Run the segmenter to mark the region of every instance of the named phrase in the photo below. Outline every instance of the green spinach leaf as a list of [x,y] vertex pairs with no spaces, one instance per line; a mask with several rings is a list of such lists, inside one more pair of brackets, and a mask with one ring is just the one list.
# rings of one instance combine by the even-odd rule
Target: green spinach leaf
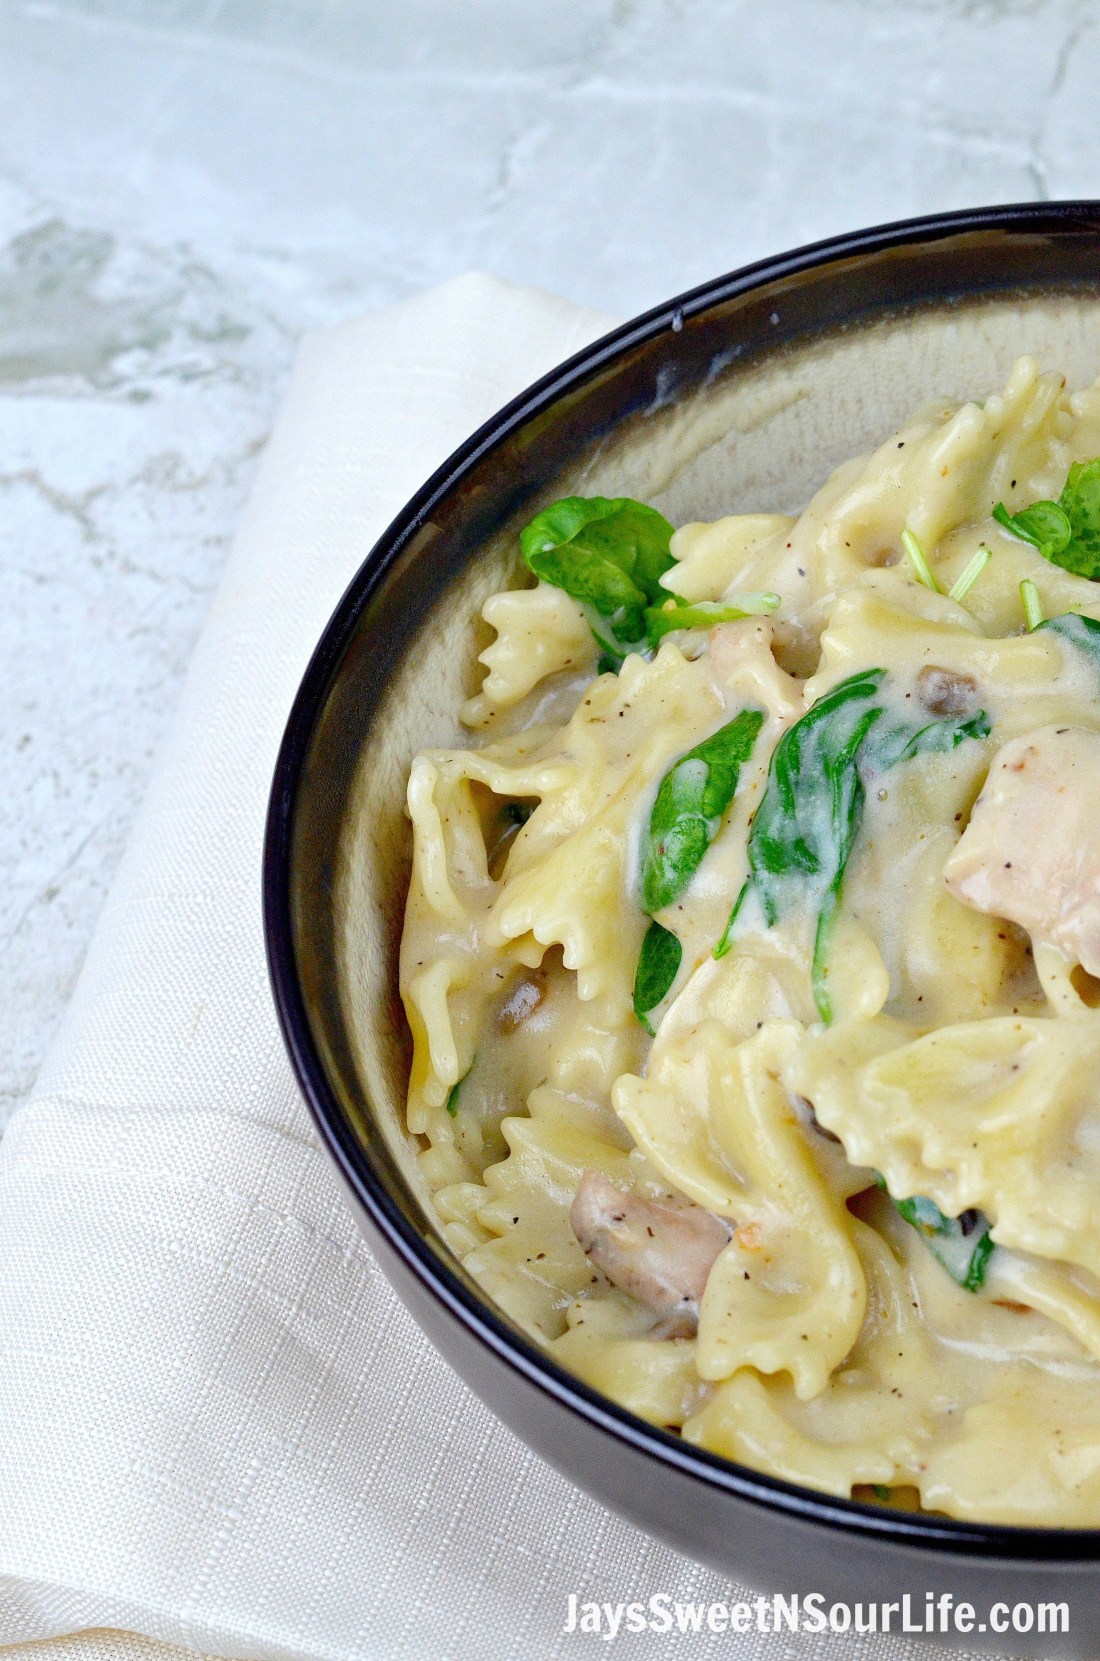
[[1010,514],[1002,502],[994,507],[993,516],[1006,530],[1037,547],[1043,557],[1067,570],[1092,580],[1100,580],[1100,457],[1086,463],[1075,463],[1070,467],[1065,486],[1057,503],[1047,500],[1038,501],[1016,514]]
[[466,1081],[473,1066],[473,1061],[463,1076],[457,1080],[450,1090],[446,1103],[446,1110],[452,1117],[457,1116],[459,1097],[462,1087]]
[[[751,826],[748,843],[749,879],[735,905],[732,923],[750,889],[756,894],[769,927],[790,910],[808,903],[818,909],[813,962],[814,997],[823,1020],[831,1019],[831,1006],[825,986],[827,948],[835,919],[842,879],[862,818],[865,794],[856,759],[865,737],[884,712],[874,699],[886,671],[872,668],[853,675],[830,690],[782,736],[772,756],[766,790]],[[729,925],[720,945],[728,949]]]
[[680,628],[704,628],[777,609],[780,596],[766,593],[738,595],[726,602],[704,601],[692,604],[662,587],[659,578],[676,564],[668,548],[674,528],[658,511],[631,498],[571,497],[559,500],[539,514],[521,531],[521,553],[529,569],[543,580],[562,589],[581,604],[600,651],[599,672],[617,672],[629,652],[656,648],[664,635]]
[[645,615],[647,644],[654,649],[666,633],[681,629],[698,628],[710,628],[718,624],[774,611],[780,603],[780,597],[773,593],[751,593],[738,596],[736,600],[727,602],[707,601],[688,603],[677,597],[669,597],[663,604],[647,608]]
[[675,934],[652,921],[644,937],[637,964],[633,993],[634,1013],[650,1035],[654,1035],[654,1029],[648,1018],[650,1012],[662,1001],[674,982],[682,960],[682,944]]
[[993,508],[993,518],[1013,535],[1034,545],[1049,561],[1066,549],[1072,538],[1072,525],[1064,509],[1054,501],[1039,501],[1015,514],[1011,514],[1002,502]]
[[876,698],[886,671],[876,668],[860,671],[837,684],[782,736],[772,756],[765,793],[750,828],[748,844],[749,873],[713,955],[721,958],[730,948],[734,925],[749,894],[756,895],[769,928],[793,909],[808,905],[817,909],[811,980],[816,1005],[823,1022],[832,1020],[832,1005],[827,986],[828,957],[844,875],[861,825],[865,802],[865,778],[922,753],[951,749],[967,738],[985,737],[991,728],[985,713],[921,724],[891,722],[879,727],[886,710]]
[[650,915],[675,901],[692,877],[719,828],[721,818],[735,795],[741,765],[749,759],[764,721],[763,711],[747,709],[683,756],[665,773],[658,790],[642,850],[642,905]]
[[983,1214],[973,1210],[964,1212],[957,1218],[949,1218],[926,1196],[891,1201],[903,1219],[922,1234],[934,1256],[963,1289],[976,1293],[982,1287],[995,1246],[990,1233],[990,1224]]
[[979,710],[971,716],[936,720],[920,725],[901,723],[880,726],[871,734],[860,755],[861,770],[865,773],[885,771],[920,754],[940,753],[952,750],[965,739],[987,738],[992,728],[985,711]]
[[1075,613],[1067,613],[1039,622],[1032,632],[1050,630],[1071,643],[1100,669],[1100,621]]
[[835,880],[854,839],[862,803],[862,785],[853,763],[864,737],[884,711],[873,701],[885,671],[874,668],[849,677],[830,690],[797,722],[784,733],[772,756],[765,795],[753,820],[749,840],[749,869],[768,924],[774,924],[793,902],[802,904],[809,889],[819,898]]
[[550,505],[521,531],[521,553],[529,569],[541,579],[564,590],[584,606],[594,634],[605,655],[620,662],[630,649],[636,649],[646,638],[646,609],[669,598],[658,579],[675,564],[668,546],[674,528],[657,510],[630,498],[569,497]]

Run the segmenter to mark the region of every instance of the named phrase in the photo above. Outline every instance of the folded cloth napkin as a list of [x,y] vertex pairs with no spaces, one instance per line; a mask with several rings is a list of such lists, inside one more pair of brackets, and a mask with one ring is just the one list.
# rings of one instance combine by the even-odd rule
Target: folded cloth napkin
[[[222,586],[206,623],[174,727],[101,921],[67,1019],[31,1102],[13,1119],[0,1154],[0,1644],[56,1639],[90,1628],[128,1629],[35,1646],[37,1661],[166,1661],[169,1643],[231,1657],[317,1657],[329,1661],[453,1661],[607,1654],[599,1637],[563,1633],[568,1598],[619,1601],[665,1590],[682,1599],[729,1599],[735,1589],[609,1514],[536,1459],[458,1381],[398,1305],[356,1230],[290,1076],[268,992],[260,923],[260,850],[269,776],[293,692],[328,613],[386,521],[452,447],[522,386],[603,330],[608,320],[550,297],[471,277],[304,343]],[[679,1654],[778,1657],[821,1652],[818,1640],[702,1634],[680,1641]],[[626,1657],[667,1657],[670,1639],[651,1633],[617,1640]],[[878,1639],[875,1655],[908,1656],[907,1642]]]

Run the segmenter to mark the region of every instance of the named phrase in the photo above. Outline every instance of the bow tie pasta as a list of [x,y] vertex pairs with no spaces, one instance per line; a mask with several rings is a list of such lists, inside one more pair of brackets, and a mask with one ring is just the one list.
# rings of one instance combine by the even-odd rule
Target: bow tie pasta
[[486,602],[485,676],[462,713],[477,742],[416,757],[407,790],[414,850],[399,973],[414,1044],[407,1119],[447,1242],[498,1305],[560,1363],[634,1413],[736,1461],[827,1492],[987,1521],[1100,1526],[1100,388],[1077,394],[1021,358],[1001,395],[922,412],[874,452],[843,465],[797,519],[762,512],[674,529],[655,508],[626,498],[569,497],[540,511],[520,537],[526,584]]

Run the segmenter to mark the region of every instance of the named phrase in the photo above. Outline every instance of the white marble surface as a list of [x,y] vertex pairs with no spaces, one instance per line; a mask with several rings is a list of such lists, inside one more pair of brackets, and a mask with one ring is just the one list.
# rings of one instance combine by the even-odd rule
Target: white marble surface
[[829,233],[926,210],[1100,191],[1099,14],[1086,0],[377,0],[0,0],[0,642],[6,685],[0,712],[0,931],[5,967],[0,1019],[0,1119],[27,1091],[59,1019],[139,800],[302,327],[336,320],[474,265],[627,315],[726,268]]

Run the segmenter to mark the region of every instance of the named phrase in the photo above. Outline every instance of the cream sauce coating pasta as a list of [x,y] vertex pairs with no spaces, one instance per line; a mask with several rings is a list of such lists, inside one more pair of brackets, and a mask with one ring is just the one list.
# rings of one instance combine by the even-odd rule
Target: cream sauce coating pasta
[[[1086,763],[1100,737],[1100,665],[1061,632],[1026,627],[1019,584],[1033,582],[1045,615],[1100,618],[1100,585],[1055,564],[991,516],[1059,496],[1071,465],[1100,455],[1100,387],[1077,393],[1024,357],[1001,393],[957,407],[929,406],[873,452],[842,465],[797,519],[762,512],[677,529],[663,586],[692,605],[763,589],[781,596],[776,613],[678,630],[605,673],[582,604],[546,582],[491,597],[482,614],[495,632],[480,690],[463,709],[472,746],[418,755],[408,785],[414,851],[399,974],[414,1045],[407,1118],[447,1241],[493,1300],[557,1361],[629,1410],[737,1462],[837,1495],[891,1498],[962,1518],[1048,1526],[1100,1525],[1100,984],[1078,958],[1068,918],[1100,916],[1100,859],[1042,847],[1049,825],[1100,836],[1100,777]],[[652,917],[681,947],[677,970],[644,1023],[635,1012],[635,972],[651,920],[641,905],[641,870],[659,787],[677,763],[747,710],[759,713],[759,733],[682,889]],[[766,844],[796,723],[836,690],[866,675],[877,714],[855,758],[827,763],[861,800],[842,869],[812,877],[810,853],[837,832],[840,796],[814,791],[813,756],[793,782],[802,852],[777,876]],[[628,1278],[616,1266],[627,1246],[615,1195],[632,1196],[632,1227],[671,1214],[685,1240],[700,1209],[716,1217],[704,1287],[669,1324],[646,1302],[644,1264]],[[982,546],[993,556],[961,601],[947,593]],[[938,588],[924,585],[904,552],[903,531],[917,538]],[[1040,755],[1043,797],[1031,796],[1017,756]],[[1033,851],[1041,879],[1003,876]],[[950,739],[902,739],[939,722]],[[682,775],[688,791],[708,775],[698,761]],[[584,1228],[573,1207],[588,1172]]]

